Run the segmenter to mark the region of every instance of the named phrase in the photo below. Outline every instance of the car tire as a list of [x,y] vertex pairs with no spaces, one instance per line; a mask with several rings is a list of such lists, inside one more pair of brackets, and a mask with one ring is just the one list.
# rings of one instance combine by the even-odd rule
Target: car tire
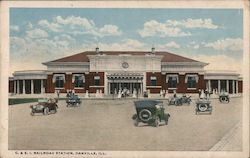
[[199,104],[198,107],[199,111],[203,112],[207,110],[208,110],[209,107],[208,104]]
[[[147,109],[144,109],[139,112],[139,116],[140,120],[141,120],[145,122],[149,121],[151,119],[152,115],[151,111]],[[143,115],[142,117],[143,113],[148,113],[148,118],[147,119],[143,118]]]
[[44,115],[48,115],[49,113],[49,108],[47,107],[45,108],[44,109]]
[[32,115],[30,116],[34,116],[34,112],[32,110],[30,114]]

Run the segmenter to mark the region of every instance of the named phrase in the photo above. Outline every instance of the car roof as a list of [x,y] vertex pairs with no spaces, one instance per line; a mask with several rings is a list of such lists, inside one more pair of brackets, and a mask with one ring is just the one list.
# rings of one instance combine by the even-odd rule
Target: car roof
[[160,103],[164,103],[162,101],[154,100],[138,100],[140,101],[135,101],[134,103],[136,108],[148,108],[146,107],[151,108],[156,107],[154,106]]

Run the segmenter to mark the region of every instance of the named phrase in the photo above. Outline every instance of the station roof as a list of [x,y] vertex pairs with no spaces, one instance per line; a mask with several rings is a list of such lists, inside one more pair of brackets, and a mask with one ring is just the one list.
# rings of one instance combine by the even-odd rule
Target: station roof
[[[80,53],[65,57],[55,60],[49,62],[89,62],[88,54],[89,55],[96,55],[96,52],[94,51],[87,51]],[[163,51],[157,51],[156,50],[155,55],[159,55],[163,56],[162,61],[163,62],[200,62],[186,57],[185,57],[171,53]],[[98,53],[105,55],[120,55],[124,54],[133,55],[146,55],[152,53],[149,51],[101,51]]]

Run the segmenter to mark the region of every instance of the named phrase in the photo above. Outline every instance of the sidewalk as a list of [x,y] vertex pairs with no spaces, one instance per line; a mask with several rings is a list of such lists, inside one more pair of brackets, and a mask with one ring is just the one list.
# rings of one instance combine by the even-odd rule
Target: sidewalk
[[210,151],[241,151],[242,149],[242,122],[240,121],[226,134],[225,134],[223,138],[210,149]]

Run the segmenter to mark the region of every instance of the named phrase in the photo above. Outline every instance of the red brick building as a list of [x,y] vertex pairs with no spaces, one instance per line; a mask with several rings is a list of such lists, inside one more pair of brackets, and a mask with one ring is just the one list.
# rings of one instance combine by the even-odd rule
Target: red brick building
[[99,51],[98,47],[95,51],[88,51],[44,63],[43,64],[47,66],[47,70],[39,71],[16,71],[10,79],[9,84],[9,92],[15,94],[26,94],[53,93],[57,90],[59,90],[63,93],[74,89],[76,93],[86,93],[87,90],[90,93],[96,93],[97,90],[106,95],[112,94],[125,88],[132,92],[136,90],[141,93],[148,90],[152,93],[160,93],[161,90],[166,90],[171,93],[175,90],[179,93],[198,93],[199,89],[207,89],[211,90],[216,89],[219,91],[223,89],[232,94],[242,93],[242,81],[237,73],[228,71],[206,72],[203,68],[209,64],[167,52],[149,51]]

